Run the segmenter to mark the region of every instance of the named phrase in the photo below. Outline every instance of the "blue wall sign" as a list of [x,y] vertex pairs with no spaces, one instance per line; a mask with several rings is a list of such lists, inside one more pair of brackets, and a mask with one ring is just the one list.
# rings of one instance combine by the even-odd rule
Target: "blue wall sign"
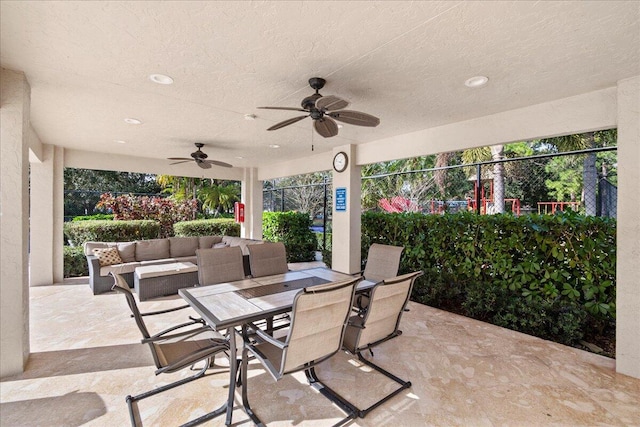
[[346,211],[347,209],[347,189],[343,187],[339,187],[341,188],[336,188],[335,193],[335,210],[338,211]]

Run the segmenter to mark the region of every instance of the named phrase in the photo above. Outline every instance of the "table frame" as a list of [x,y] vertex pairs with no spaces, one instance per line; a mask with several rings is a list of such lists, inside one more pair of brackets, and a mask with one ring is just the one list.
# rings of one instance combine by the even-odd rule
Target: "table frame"
[[[250,299],[246,299],[236,292],[243,289],[313,277],[318,277],[333,282],[352,279],[351,275],[320,267],[308,269],[293,271],[278,275],[247,279],[234,282],[180,289],[178,293],[205,321],[211,327],[217,331],[226,330],[229,337],[230,353],[236,357],[235,363],[230,360],[230,379],[228,399],[226,403],[226,425],[231,425],[235,394],[236,383],[238,368],[236,334],[235,327],[241,326],[287,312],[292,309],[294,298],[301,289],[292,290]],[[371,281],[363,280],[358,285],[356,291],[362,292],[372,288],[376,283]]]

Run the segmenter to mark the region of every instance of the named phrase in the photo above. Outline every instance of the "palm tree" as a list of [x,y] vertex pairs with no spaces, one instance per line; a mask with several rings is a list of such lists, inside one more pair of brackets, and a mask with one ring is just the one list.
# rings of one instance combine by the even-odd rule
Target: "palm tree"
[[[610,129],[601,131],[589,132],[581,134],[568,135],[540,140],[542,143],[551,145],[559,151],[568,151],[588,149],[613,144],[617,139],[617,133],[616,129]],[[598,184],[598,177],[596,165],[596,153],[588,153],[585,157],[583,163],[583,198],[585,209],[585,214],[595,216],[597,213],[597,202],[596,195]]]
[[[462,157],[463,162],[468,164],[492,160],[500,160],[504,159],[504,145],[501,144],[488,147],[480,147],[463,151]],[[504,213],[505,203],[504,168],[504,164],[500,162],[493,165],[493,213]]]

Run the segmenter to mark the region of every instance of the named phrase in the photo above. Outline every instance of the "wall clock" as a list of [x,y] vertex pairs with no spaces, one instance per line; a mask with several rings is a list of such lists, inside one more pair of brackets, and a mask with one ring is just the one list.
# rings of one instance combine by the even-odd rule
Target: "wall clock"
[[336,172],[341,172],[345,171],[348,165],[348,157],[346,153],[344,152],[339,152],[334,156],[333,163],[333,167]]

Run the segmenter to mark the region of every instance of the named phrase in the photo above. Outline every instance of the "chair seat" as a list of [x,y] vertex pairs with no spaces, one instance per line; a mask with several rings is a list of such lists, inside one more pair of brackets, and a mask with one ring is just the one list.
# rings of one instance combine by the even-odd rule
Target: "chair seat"
[[201,339],[191,339],[183,341],[154,343],[155,348],[158,356],[158,360],[162,367],[172,365],[191,354],[192,356],[184,360],[178,365],[166,372],[173,372],[182,369],[186,366],[190,365],[202,359],[202,356],[196,351],[200,350],[204,351],[210,349],[214,345],[219,344],[224,347],[226,343],[225,339],[219,334],[213,331],[209,331],[199,334]]

